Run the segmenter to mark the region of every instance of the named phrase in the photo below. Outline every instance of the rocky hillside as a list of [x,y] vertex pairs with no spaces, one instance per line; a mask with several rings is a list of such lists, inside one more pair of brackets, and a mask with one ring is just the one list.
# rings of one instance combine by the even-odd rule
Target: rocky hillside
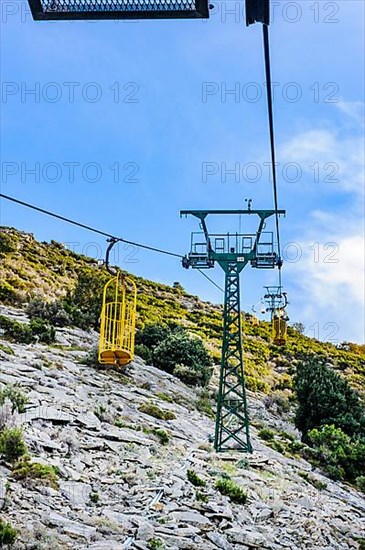
[[[361,494],[345,484],[331,481],[295,453],[295,446],[283,454],[267,446],[259,435],[269,426],[293,442],[298,435],[284,416],[257,394],[249,392],[254,451],[253,455],[218,455],[213,452],[210,437],[215,429],[211,415],[200,412],[203,393],[189,388],[177,379],[137,359],[124,375],[84,364],[89,350],[97,341],[97,333],[73,328],[57,329],[55,344],[19,344],[0,338],[0,381],[2,388],[16,384],[27,400],[18,413],[7,398],[0,409],[0,422],[22,427],[30,459],[23,468],[15,470],[4,459],[0,465],[0,517],[19,532],[13,548],[42,550],[85,549],[105,550],[132,549],[184,549],[199,550],[300,549],[342,550],[365,548],[365,501]],[[29,320],[20,309],[2,305],[0,314],[26,324]]]

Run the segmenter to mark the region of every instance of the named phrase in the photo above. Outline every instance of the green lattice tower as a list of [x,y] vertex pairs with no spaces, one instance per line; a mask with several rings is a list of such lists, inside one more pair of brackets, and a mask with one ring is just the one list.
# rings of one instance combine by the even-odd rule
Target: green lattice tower
[[[281,263],[280,257],[276,251],[272,232],[264,230],[268,218],[275,215],[285,215],[285,210],[255,210],[251,208],[251,200],[248,200],[248,210],[183,210],[179,213],[183,216],[192,215],[199,220],[202,232],[192,233],[190,253],[181,260],[184,268],[211,269],[218,263],[225,273],[225,287],[222,350],[219,389],[217,399],[217,407],[215,437],[215,450],[219,452],[233,450],[244,452],[252,452],[249,430],[249,418],[246,398],[242,342],[242,334],[240,304],[240,273],[248,264],[257,269],[273,269]],[[208,231],[207,217],[213,215],[255,216],[259,218],[258,230],[253,234],[245,233],[227,233],[213,234]]]
[[228,262],[221,266],[225,271],[225,294],[223,324],[223,338],[219,388],[217,400],[217,409],[214,447],[217,452],[227,451],[236,448],[242,452],[252,452],[249,429],[249,418],[246,398],[242,343],[242,335],[240,301],[240,273],[243,267],[236,262]]

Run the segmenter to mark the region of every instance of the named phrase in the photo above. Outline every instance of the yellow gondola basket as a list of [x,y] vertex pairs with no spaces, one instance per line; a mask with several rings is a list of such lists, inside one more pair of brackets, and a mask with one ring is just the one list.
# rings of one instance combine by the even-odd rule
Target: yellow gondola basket
[[287,338],[287,323],[285,318],[280,316],[273,318],[272,325],[272,335],[273,343],[277,345],[285,345]]
[[134,358],[135,325],[136,315],[137,288],[133,280],[119,273],[105,284],[103,295],[103,302],[101,316],[99,348],[99,363],[104,364],[123,366],[129,364]]

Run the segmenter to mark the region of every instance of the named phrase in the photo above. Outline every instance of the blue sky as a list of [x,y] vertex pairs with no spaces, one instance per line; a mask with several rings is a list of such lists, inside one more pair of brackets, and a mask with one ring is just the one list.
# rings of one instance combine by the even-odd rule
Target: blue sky
[[[33,22],[26,10],[26,2],[4,2],[2,17],[2,192],[121,236],[181,253],[189,252],[190,232],[198,229],[194,221],[179,218],[180,208],[244,208],[244,198],[252,198],[255,208],[271,208],[273,203],[268,164],[269,155],[261,28],[258,24],[246,29],[241,11],[242,1],[217,2],[210,21],[68,22]],[[281,222],[284,260],[283,280],[290,299],[289,315],[292,321],[303,321],[308,335],[335,341],[364,340],[364,224],[363,217],[364,197],[363,119],[364,105],[364,3],[360,0],[286,2],[274,1],[274,19],[271,28],[271,38],[279,185],[279,206],[287,210],[287,218]],[[179,260],[120,246],[119,265],[139,275],[169,284],[178,279],[188,291],[214,302],[221,302],[222,294],[196,271],[182,269]],[[94,257],[104,255],[105,241],[97,236],[2,201],[0,222],[33,233],[40,240],[55,239]],[[263,285],[276,283],[276,272],[245,269],[242,279],[242,303],[246,310],[261,300]],[[222,285],[224,276],[218,268],[208,274]]]

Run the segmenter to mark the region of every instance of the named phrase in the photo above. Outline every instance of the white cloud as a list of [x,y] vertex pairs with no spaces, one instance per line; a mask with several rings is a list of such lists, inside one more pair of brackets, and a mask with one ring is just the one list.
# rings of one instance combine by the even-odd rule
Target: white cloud
[[[308,328],[318,323],[319,334],[315,336],[325,340],[330,336],[333,327],[326,324],[333,323],[339,327],[333,338],[339,341],[348,340],[363,342],[365,334],[364,319],[365,295],[365,245],[364,222],[364,148],[363,137],[356,124],[351,134],[345,130],[348,118],[356,119],[363,104],[342,101],[337,107],[347,116],[341,129],[314,129],[303,132],[293,138],[282,147],[281,156],[284,162],[299,162],[303,167],[315,163],[336,162],[340,168],[338,184],[331,189],[333,199],[337,192],[339,199],[335,209],[326,210],[324,204],[309,214],[293,239],[301,246],[302,256],[299,262],[291,264],[287,262],[286,268],[293,287],[292,311],[296,320],[302,320]],[[345,203],[343,199],[343,193],[347,193]],[[307,334],[313,335],[312,328]]]
[[295,162],[299,164],[303,170],[311,173],[313,178],[313,172],[310,172],[310,167],[317,163],[323,168],[328,164],[333,164],[337,171],[336,175],[335,170],[329,180],[333,182],[333,190],[346,191],[359,194],[364,194],[364,141],[362,135],[342,136],[340,132],[336,130],[330,131],[326,129],[313,129],[299,134],[283,145],[280,149],[280,156],[285,162]]
[[302,320],[307,327],[319,322],[319,339],[327,339],[325,324],[334,322],[339,328],[335,338],[339,340],[354,340],[362,343],[364,339],[364,309],[365,305],[364,278],[365,262],[364,258],[365,246],[364,229],[362,223],[355,223],[359,218],[352,213],[354,217],[344,218],[342,224],[337,217],[323,212],[316,212],[311,218],[312,229],[306,231],[298,242],[303,254],[301,260],[295,264],[287,264],[286,268],[291,280],[295,281],[295,297],[293,305],[293,309],[298,319]]
[[363,102],[355,101],[352,102],[341,99],[337,104],[335,104],[338,109],[343,113],[349,117],[355,122],[363,127],[364,125],[364,115],[365,105]]

